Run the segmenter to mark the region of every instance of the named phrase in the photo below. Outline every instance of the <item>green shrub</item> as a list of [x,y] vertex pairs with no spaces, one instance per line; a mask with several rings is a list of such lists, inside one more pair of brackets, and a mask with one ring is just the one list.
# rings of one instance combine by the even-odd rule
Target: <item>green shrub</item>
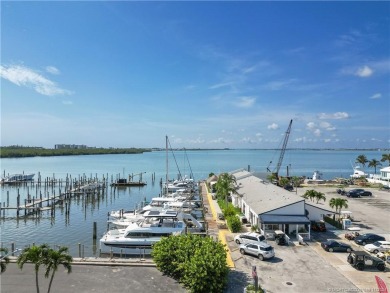
[[220,242],[215,242],[211,237],[203,237],[195,235],[187,234],[188,235],[172,236],[164,238],[153,246],[152,255],[158,269],[165,274],[176,279],[192,292],[224,292],[227,282],[227,278],[229,270],[226,263],[226,253],[225,246]]
[[261,289],[260,285],[258,285],[258,289],[259,290],[255,291],[255,286],[252,284],[248,285],[247,284],[246,291],[248,293],[256,292],[258,293],[262,293],[264,292],[262,288]]
[[227,224],[229,229],[232,233],[236,233],[240,231],[241,229],[241,222],[239,218],[235,215],[231,216],[230,215],[227,219]]
[[326,222],[339,229],[342,229],[342,224],[338,221],[326,216],[323,217],[323,218],[325,222]]
[[238,213],[237,212],[235,208],[232,204],[229,204],[223,211],[224,216],[226,219],[232,216],[234,216]]

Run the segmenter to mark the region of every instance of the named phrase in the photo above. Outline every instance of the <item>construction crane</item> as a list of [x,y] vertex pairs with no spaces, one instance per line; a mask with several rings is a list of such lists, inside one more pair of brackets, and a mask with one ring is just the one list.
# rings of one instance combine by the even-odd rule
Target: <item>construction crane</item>
[[[273,173],[273,174],[277,180],[279,177],[279,171],[282,163],[286,148],[290,133],[293,120],[291,119],[287,130],[285,134],[281,151],[278,162],[276,168],[276,169]],[[267,169],[268,172],[272,172],[271,171],[269,168],[269,167],[272,163],[272,161],[270,161],[270,163]]]

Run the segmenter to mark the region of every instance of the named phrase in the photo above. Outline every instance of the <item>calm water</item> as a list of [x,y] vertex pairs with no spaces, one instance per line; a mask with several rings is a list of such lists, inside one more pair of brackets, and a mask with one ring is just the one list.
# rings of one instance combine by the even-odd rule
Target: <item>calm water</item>
[[[51,217],[49,212],[44,212],[39,219],[29,218],[15,218],[15,211],[5,211],[5,219],[2,212],[0,222],[1,226],[1,242],[8,248],[12,242],[19,248],[32,243],[48,243],[52,245],[67,245],[74,256],[78,255],[78,243],[84,244],[84,256],[92,256],[95,252],[92,239],[93,223],[97,221],[98,239],[107,230],[107,213],[112,210],[124,209],[132,209],[144,199],[148,200],[160,194],[160,179],[165,181],[166,173],[166,155],[165,151],[133,155],[109,155],[87,156],[51,157],[41,157],[17,159],[1,159],[1,174],[23,173],[35,173],[36,180],[39,172],[42,179],[55,176],[56,180],[71,175],[73,179],[82,176],[114,179],[118,176],[127,178],[129,174],[136,174],[143,173],[143,181],[148,182],[147,186],[118,189],[107,187],[104,198],[85,204],[82,199],[72,199],[69,218],[65,216],[63,208],[57,206],[55,217]],[[278,160],[280,152],[272,150],[219,150],[217,151],[181,151],[169,152],[169,178],[176,178],[179,170],[182,175],[188,175],[192,173],[195,180],[207,179],[209,172],[218,173],[244,168],[265,174],[271,160],[270,170],[274,170]],[[312,176],[314,170],[322,171],[324,179],[331,179],[335,177],[343,177],[348,178],[352,171],[352,164],[358,155],[365,154],[369,160],[374,159],[380,160],[384,152],[378,151],[333,151],[295,150],[286,152],[280,172],[281,175],[286,175],[287,165],[291,176]],[[27,197],[27,191],[32,197],[41,192],[45,194],[59,194],[59,187],[50,188],[46,190],[42,188],[37,190],[35,186],[28,187],[1,186],[1,203],[5,203],[9,194],[10,206],[16,206],[16,197],[18,189],[22,200]],[[154,174],[156,181],[152,183],[152,174]]]

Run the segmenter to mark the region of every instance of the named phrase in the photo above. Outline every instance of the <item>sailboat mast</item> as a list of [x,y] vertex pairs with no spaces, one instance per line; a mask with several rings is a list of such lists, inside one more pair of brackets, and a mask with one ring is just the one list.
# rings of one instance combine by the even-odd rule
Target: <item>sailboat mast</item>
[[168,172],[169,168],[168,163],[168,137],[166,134],[166,187],[165,185],[166,190],[166,194],[168,194],[168,177],[169,179]]

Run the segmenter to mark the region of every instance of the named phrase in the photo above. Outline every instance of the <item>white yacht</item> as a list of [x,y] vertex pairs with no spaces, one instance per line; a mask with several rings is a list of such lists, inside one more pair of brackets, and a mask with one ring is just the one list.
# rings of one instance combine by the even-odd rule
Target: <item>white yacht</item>
[[164,193],[171,193],[176,192],[182,190],[195,190],[197,189],[197,185],[192,178],[188,178],[185,176],[184,178],[180,180],[177,180],[165,182],[164,181],[163,188]]
[[100,240],[100,245],[101,253],[128,254],[138,254],[142,253],[149,254],[151,251],[152,245],[159,241],[163,237],[167,237],[171,235],[177,235],[184,234],[186,230],[186,225],[184,221],[178,219],[178,212],[170,210],[168,211],[149,211],[144,214],[144,220],[131,224],[125,229],[121,229],[109,230]]
[[190,201],[185,197],[156,197],[151,200],[149,204],[144,206],[142,210],[146,210],[167,209],[188,209],[196,207],[196,204]]
[[367,178],[368,176],[368,174],[363,171],[360,167],[361,166],[356,165],[353,169],[353,174],[349,176],[354,179],[359,178]]
[[6,184],[14,183],[18,183],[27,181],[31,181],[35,175],[36,174],[32,173],[30,174],[15,174],[9,175],[3,178],[2,178],[0,182]]

